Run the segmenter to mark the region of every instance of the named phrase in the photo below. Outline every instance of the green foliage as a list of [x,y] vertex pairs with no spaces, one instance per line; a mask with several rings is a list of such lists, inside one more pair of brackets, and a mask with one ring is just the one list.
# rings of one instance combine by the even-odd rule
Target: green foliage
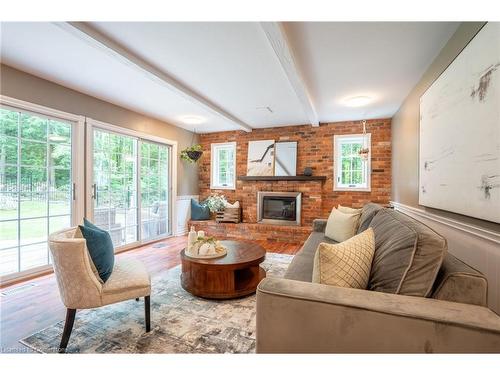
[[205,201],[205,202],[212,213],[223,210],[225,208],[227,201],[224,195],[223,195],[216,193],[212,193]]

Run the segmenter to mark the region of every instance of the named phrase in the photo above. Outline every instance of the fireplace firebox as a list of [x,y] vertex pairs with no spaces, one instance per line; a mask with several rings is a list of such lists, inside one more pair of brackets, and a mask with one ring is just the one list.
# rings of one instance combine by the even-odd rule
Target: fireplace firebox
[[257,222],[259,223],[283,225],[295,225],[300,226],[301,220],[301,192],[264,192],[260,191],[257,196]]

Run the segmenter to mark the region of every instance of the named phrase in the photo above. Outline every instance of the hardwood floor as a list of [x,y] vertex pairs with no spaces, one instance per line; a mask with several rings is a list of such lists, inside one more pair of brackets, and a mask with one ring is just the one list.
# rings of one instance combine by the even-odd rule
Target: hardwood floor
[[[60,299],[56,281],[54,274],[49,274],[0,289],[1,293],[13,291],[12,295],[0,295],[0,352],[25,352],[26,348],[17,341],[64,319],[66,310]],[[141,260],[146,266],[152,277],[164,271],[180,264],[179,252],[185,247],[186,237],[175,237],[118,254],[119,258],[132,258]],[[300,249],[300,245],[289,244],[281,242],[259,241],[253,241],[264,247],[267,252],[294,254]],[[165,246],[159,247],[160,244]]]

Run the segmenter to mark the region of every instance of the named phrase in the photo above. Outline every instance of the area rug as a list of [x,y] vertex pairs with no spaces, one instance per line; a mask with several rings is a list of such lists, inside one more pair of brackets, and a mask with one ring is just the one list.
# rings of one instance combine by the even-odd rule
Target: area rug
[[[70,353],[255,353],[255,305],[256,301],[255,294],[244,298],[222,301],[202,299],[191,295],[180,286],[180,265],[155,276],[152,280],[151,307],[151,331],[146,334],[144,323],[144,303],[142,298],[139,302],[131,300],[95,309],[78,311],[67,351]],[[24,345],[40,353],[56,353],[65,321],[61,321],[19,341]],[[267,271],[267,276],[282,277],[293,256],[284,254],[268,253],[262,267]]]

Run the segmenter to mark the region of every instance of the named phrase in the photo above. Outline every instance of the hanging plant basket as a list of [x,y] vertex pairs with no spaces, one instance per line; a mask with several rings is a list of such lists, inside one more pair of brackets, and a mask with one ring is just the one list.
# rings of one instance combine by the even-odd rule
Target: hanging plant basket
[[190,159],[196,162],[202,155],[204,153],[201,151],[188,151],[186,152]]
[[181,159],[191,163],[195,163],[199,160],[203,153],[201,146],[201,145],[197,144],[189,147],[181,151],[180,155]]

